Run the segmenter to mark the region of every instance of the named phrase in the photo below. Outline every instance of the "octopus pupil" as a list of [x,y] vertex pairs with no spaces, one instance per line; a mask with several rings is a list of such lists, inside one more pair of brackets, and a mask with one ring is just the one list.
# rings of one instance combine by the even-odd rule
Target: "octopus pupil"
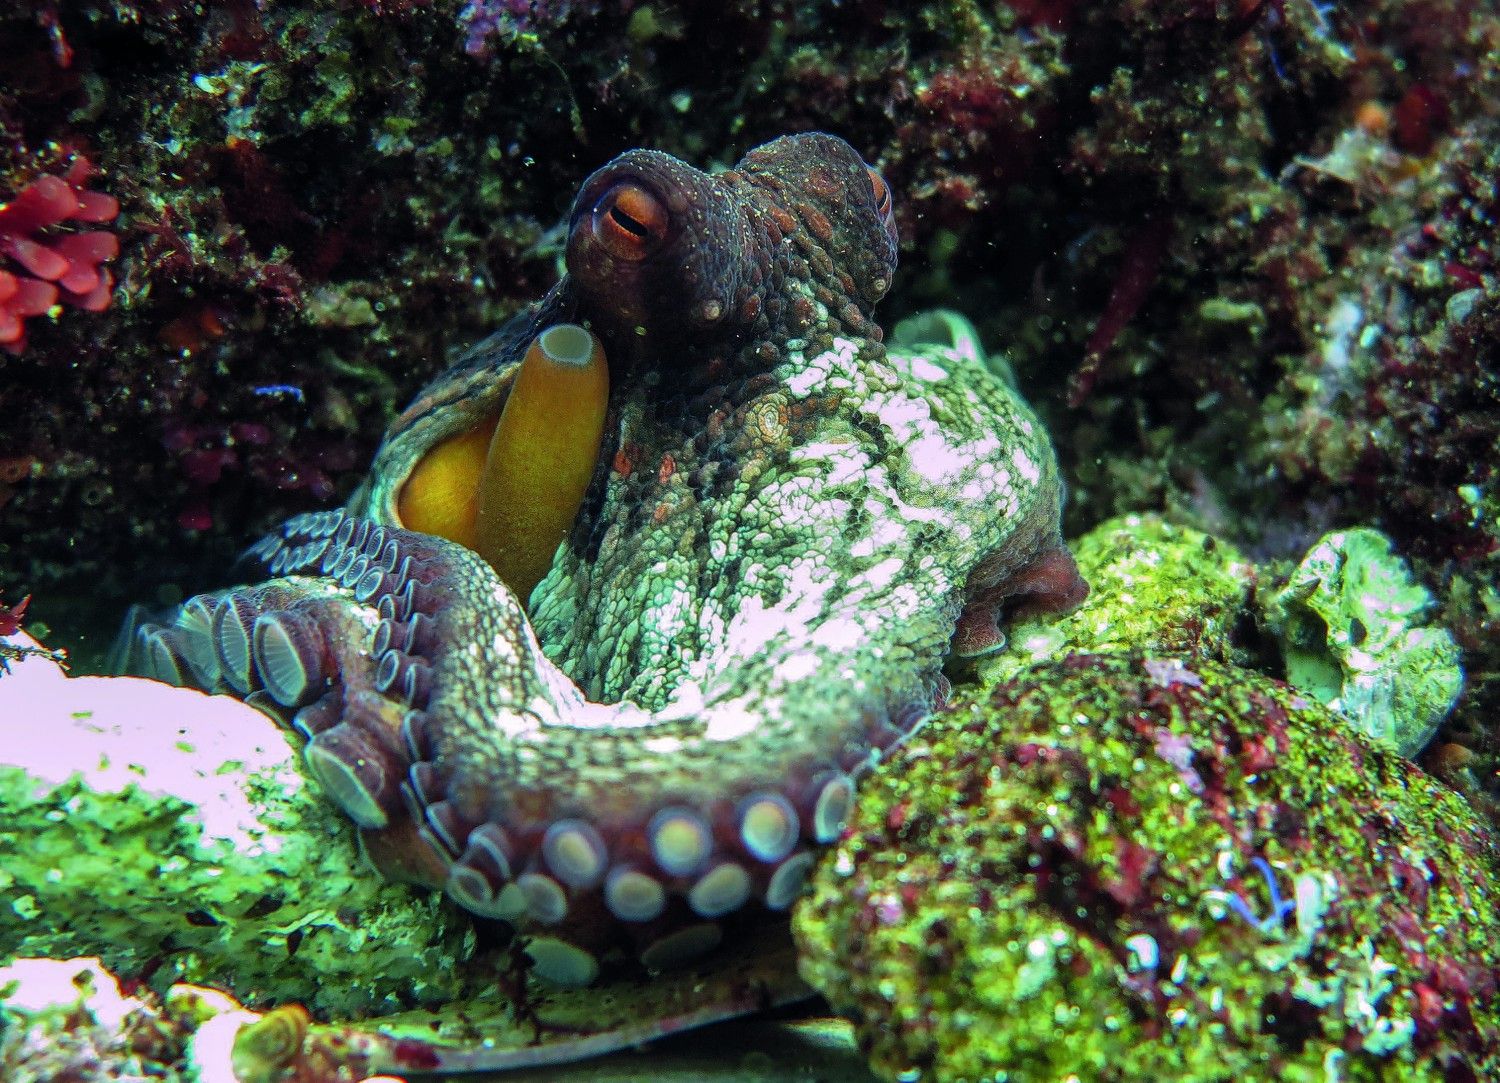
[[643,239],[649,238],[650,234],[648,227],[630,216],[617,206],[611,208],[609,213],[612,220],[623,229]]

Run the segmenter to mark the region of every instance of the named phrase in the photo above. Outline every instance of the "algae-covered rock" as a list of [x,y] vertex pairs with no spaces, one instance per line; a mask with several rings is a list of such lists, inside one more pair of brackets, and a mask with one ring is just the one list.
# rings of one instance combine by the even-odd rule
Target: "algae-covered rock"
[[1235,625],[1247,609],[1256,580],[1255,566],[1231,545],[1199,531],[1167,522],[1158,516],[1130,514],[1106,521],[1070,545],[1081,575],[1091,588],[1083,604],[1063,618],[1021,621],[1010,629],[1007,650],[981,658],[977,670],[982,684],[999,683],[1036,662],[1072,652],[1088,653],[1126,650],[1189,657],[1235,660],[1231,638]]
[[121,976],[148,979],[159,989],[176,980],[218,985],[255,1004],[297,1000],[320,1012],[345,1016],[451,999],[459,990],[461,960],[473,949],[466,921],[444,908],[439,898],[383,881],[364,862],[346,819],[324,801],[303,775],[291,738],[263,715],[237,701],[134,678],[66,677],[54,662],[30,655],[0,680],[0,958],[96,956]]
[[163,1010],[160,1001],[149,993],[126,996],[115,977],[104,969],[97,958],[70,959],[22,959],[0,968],[0,1078],[9,1083],[91,1083],[106,1080],[182,1083],[215,1078],[198,1074],[185,1065],[182,1053],[195,1022],[181,1014]]
[[1361,528],[1327,534],[1307,553],[1286,584],[1270,596],[1266,609],[1267,621],[1283,644],[1288,681],[1337,711],[1361,731],[1411,757],[1418,754],[1453,707],[1463,684],[1457,645],[1446,628],[1426,626],[1433,598],[1413,577],[1405,561],[1394,552],[1390,540],[1376,530]]
[[[771,1083],[814,1078],[823,1083],[874,1083],[846,1021],[830,1018],[736,1020],[640,1048],[640,1042],[577,1065],[559,1064],[554,1043],[570,1040],[602,1049],[588,1031],[601,1014],[634,1021],[646,1033],[659,984],[676,984],[675,1000],[684,1006],[702,1003],[702,979],[682,974],[603,998],[588,990],[560,990],[561,1012],[550,1002],[535,1005],[545,1017],[528,1020],[498,996],[361,1023],[318,1023],[296,1004],[257,1013],[218,991],[180,983],[162,994],[135,984],[128,996],[95,957],[64,960],[28,959],[0,968],[0,1079],[7,1083],[411,1083],[441,1079],[529,1083]],[[502,1074],[474,1072],[475,1061],[509,1062]],[[744,985],[739,996],[754,1004],[758,985]]]
[[891,1080],[1129,1081],[1493,1079],[1500,1070],[1497,844],[1462,800],[1285,685],[1229,665],[1117,656],[1079,656],[1033,667],[989,694],[959,697],[864,785],[855,817],[794,918],[804,976],[855,1022],[876,1070]]

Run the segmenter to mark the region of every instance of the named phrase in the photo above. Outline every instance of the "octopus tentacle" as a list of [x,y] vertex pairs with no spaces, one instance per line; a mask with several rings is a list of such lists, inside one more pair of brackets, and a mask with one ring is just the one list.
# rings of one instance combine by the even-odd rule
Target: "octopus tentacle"
[[[755,901],[774,911],[788,908],[810,866],[809,848],[835,839],[853,801],[852,771],[869,765],[869,751],[896,735],[873,705],[810,732],[795,717],[776,727],[745,727],[740,704],[703,704],[695,715],[674,708],[654,715],[630,703],[594,705],[544,655],[515,596],[476,553],[444,540],[332,512],[293,518],[251,551],[256,564],[281,576],[261,585],[195,599],[174,627],[144,627],[141,638],[177,659],[216,650],[223,673],[240,693],[264,691],[307,737],[306,765],[329,796],[369,835],[390,831],[396,817],[408,817],[431,854],[419,867],[445,870],[437,885],[473,913],[569,934],[549,937],[537,965],[566,981],[588,970],[580,940],[601,951],[623,941],[657,965],[719,940],[716,922]],[[582,930],[623,926],[615,943]],[[405,855],[387,874],[408,875],[412,861]],[[725,775],[727,759],[743,766]]]

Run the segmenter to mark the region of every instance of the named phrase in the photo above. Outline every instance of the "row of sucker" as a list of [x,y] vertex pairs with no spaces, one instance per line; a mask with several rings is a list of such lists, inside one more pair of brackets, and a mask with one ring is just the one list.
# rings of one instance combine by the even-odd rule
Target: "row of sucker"
[[724,933],[720,921],[756,902],[769,911],[786,911],[800,894],[813,862],[811,848],[837,839],[853,804],[854,786],[849,774],[832,768],[816,773],[790,793],[765,788],[707,811],[687,804],[661,806],[640,822],[604,824],[568,815],[522,833],[494,821],[468,824],[445,795],[446,781],[432,754],[424,716],[413,710],[401,726],[412,762],[405,789],[413,815],[420,817],[423,838],[449,862],[445,890],[462,907],[480,915],[528,925],[538,932],[528,947],[538,971],[561,984],[588,983],[597,974],[606,940],[590,933],[601,920],[618,925],[642,963],[652,970],[682,964],[718,946]]
[[137,631],[136,667],[159,680],[236,694],[269,710],[307,739],[304,761],[325,792],[361,829],[378,833],[406,814],[446,875],[441,886],[455,902],[476,915],[522,925],[533,934],[526,947],[539,974],[566,985],[592,982],[606,954],[623,943],[650,970],[677,965],[715,948],[724,936],[723,920],[755,904],[774,912],[786,911],[799,895],[813,863],[812,849],[837,839],[853,805],[854,785],[847,762],[831,762],[777,788],[763,787],[705,807],[685,802],[642,811],[636,823],[596,823],[576,814],[524,826],[467,821],[448,799],[448,781],[428,730],[442,722],[427,713],[436,682],[443,680],[439,616],[445,570],[440,541],[336,512],[297,515],[245,554],[271,581],[187,600],[169,624],[146,624]]

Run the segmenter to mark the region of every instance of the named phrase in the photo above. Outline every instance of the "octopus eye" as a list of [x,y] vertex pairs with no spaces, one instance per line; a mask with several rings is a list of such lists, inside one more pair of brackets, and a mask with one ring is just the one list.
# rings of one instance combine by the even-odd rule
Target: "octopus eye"
[[867,173],[873,189],[878,213],[884,218],[890,216],[892,209],[892,199],[889,187],[877,171],[867,166]]
[[668,211],[654,194],[637,183],[623,181],[609,188],[595,204],[592,213],[592,227],[594,235],[604,249],[617,259],[634,262],[642,260],[654,252],[665,238],[668,224]]

